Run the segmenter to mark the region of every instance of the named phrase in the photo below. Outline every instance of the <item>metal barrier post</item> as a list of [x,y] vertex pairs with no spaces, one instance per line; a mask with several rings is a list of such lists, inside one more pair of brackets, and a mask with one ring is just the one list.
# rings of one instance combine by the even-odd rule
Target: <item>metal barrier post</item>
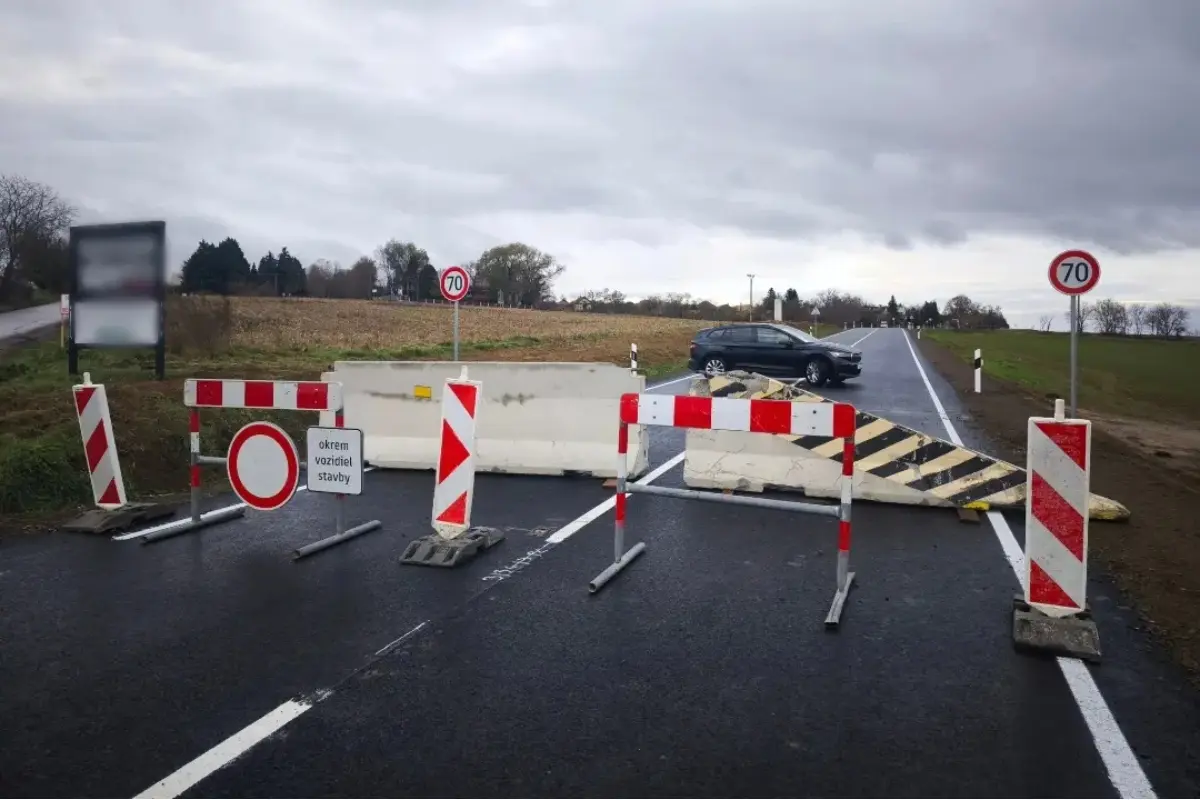
[[849,571],[849,562],[851,535],[851,518],[853,475],[856,445],[855,440],[857,430],[853,435],[845,437],[843,442],[842,481],[839,514],[838,554],[836,580],[836,591],[825,624],[827,628],[836,628],[839,624],[842,611],[855,577],[855,573]]
[[595,593],[606,584],[645,550],[644,542],[638,543],[627,552],[624,547],[626,506],[628,491],[627,476],[628,424],[623,420],[619,423],[618,440],[618,455],[615,502],[614,539],[614,561],[589,583],[589,593]]

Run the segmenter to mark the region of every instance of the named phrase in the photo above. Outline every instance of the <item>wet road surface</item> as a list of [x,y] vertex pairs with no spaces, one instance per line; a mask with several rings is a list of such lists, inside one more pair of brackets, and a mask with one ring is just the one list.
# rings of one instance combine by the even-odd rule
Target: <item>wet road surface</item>
[[[405,542],[426,532],[433,478],[429,473],[372,472],[364,494],[348,503],[348,523],[380,517],[384,529],[295,564],[290,550],[330,532],[330,498],[302,494],[280,513],[254,516],[153,545],[58,536],[6,545],[0,567],[0,633],[6,655],[0,667],[0,785],[11,794],[134,795],[167,778],[163,793],[192,796],[617,795],[1113,796],[1144,792],[1146,777],[1161,795],[1196,795],[1197,700],[1102,579],[1092,583],[1106,662],[1091,670],[1104,698],[1083,711],[1056,661],[1013,653],[1008,618],[1017,581],[989,524],[962,525],[951,511],[856,504],[852,565],[859,577],[836,634],[822,627],[834,585],[835,525],[822,518],[645,496],[630,497],[628,541],[646,540],[647,553],[595,597],[585,584],[611,560],[611,511],[592,512],[589,525],[570,524],[613,495],[594,480],[479,476],[475,523],[508,528],[509,540],[463,569],[402,568],[396,561]],[[882,330],[863,338],[864,379],[827,394],[936,435],[946,435],[901,331]],[[213,754],[209,751],[293,698],[311,706],[272,737]],[[987,448],[940,378],[927,374],[953,424],[969,445]],[[665,464],[683,449],[680,431],[651,430],[652,465]],[[682,486],[679,466],[654,482]],[[835,337],[850,344],[868,333],[851,330]],[[1137,757],[1120,760],[1126,736]],[[175,772],[199,757],[190,777]],[[1020,520],[1008,520],[1019,542]]]
[[59,304],[49,304],[8,312],[0,313],[0,341],[23,335],[47,326],[55,324],[59,321]]

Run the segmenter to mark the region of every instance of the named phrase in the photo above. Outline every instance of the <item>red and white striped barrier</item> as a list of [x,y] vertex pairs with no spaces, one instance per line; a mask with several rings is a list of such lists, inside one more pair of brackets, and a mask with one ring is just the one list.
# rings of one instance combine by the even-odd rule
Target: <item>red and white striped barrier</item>
[[481,382],[466,379],[467,369],[463,368],[461,377],[446,381],[442,399],[442,422],[433,503],[432,522],[435,532],[444,539],[454,539],[469,530],[473,499],[475,474],[476,418],[479,403]]
[[1055,418],[1030,418],[1028,425],[1026,518],[1026,562],[1025,601],[1049,617],[1064,617],[1078,614],[1086,610],[1086,594],[1090,480],[1091,424],[1088,420],[1063,418],[1063,400],[1057,400]]
[[90,373],[84,373],[84,383],[72,387],[74,400],[95,503],[100,509],[115,510],[126,505],[127,499],[114,436],[106,391],[103,384],[91,384]]
[[184,382],[184,404],[190,408],[234,408],[313,411],[336,411],[342,409],[342,388],[340,384],[315,381],[274,381],[207,379],[190,379]]
[[[837,518],[839,522],[837,584],[834,599],[826,619],[827,627],[836,627],[855,576],[849,569],[853,475],[855,458],[856,412],[852,405],[841,403],[799,403],[777,400],[641,394],[625,394],[620,399],[614,533],[614,562],[589,583],[589,590],[595,593],[645,550],[643,541],[626,551],[624,545],[627,493],[637,493],[793,511]],[[628,482],[626,471],[629,425],[643,425],[774,434],[827,436],[844,440],[840,502],[837,506],[664,487]]]

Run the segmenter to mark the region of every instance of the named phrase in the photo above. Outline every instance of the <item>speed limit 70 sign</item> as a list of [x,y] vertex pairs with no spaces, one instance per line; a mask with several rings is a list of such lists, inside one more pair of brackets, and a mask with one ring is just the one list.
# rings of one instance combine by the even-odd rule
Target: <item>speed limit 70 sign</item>
[[447,301],[457,303],[466,297],[470,289],[470,276],[461,266],[449,266],[442,271],[439,278],[440,291]]
[[1097,259],[1088,252],[1080,250],[1068,250],[1055,257],[1049,268],[1049,279],[1055,290],[1068,295],[1082,295],[1093,289],[1099,281],[1101,272]]

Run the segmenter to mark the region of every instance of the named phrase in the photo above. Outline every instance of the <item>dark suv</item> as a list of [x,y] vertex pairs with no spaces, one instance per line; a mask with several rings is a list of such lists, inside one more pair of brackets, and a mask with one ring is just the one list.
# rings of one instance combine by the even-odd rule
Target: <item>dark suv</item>
[[811,387],[820,387],[828,383],[836,385],[861,374],[861,352],[836,343],[818,340],[801,330],[782,324],[738,324],[705,329],[697,333],[690,345],[689,369],[713,375],[736,369],[792,377],[804,376]]

